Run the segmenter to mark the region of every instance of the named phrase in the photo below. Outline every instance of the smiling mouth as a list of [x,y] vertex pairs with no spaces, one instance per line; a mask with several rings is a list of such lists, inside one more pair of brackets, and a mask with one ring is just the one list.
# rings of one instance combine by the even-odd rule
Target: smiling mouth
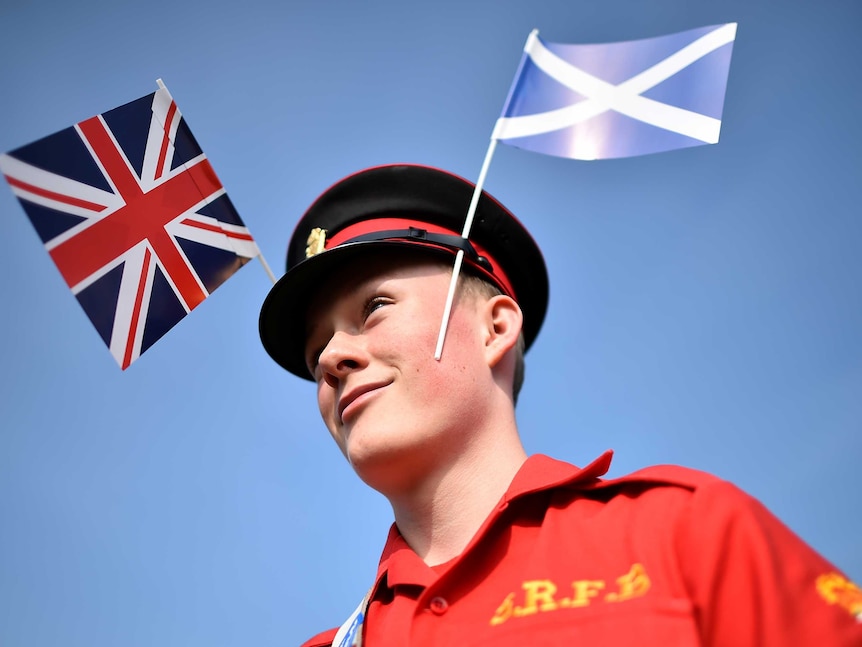
[[349,393],[347,397],[343,397],[338,405],[338,418],[342,425],[345,423],[345,413],[348,417],[352,417],[355,413],[365,402],[376,394],[382,389],[389,385],[389,383],[380,383],[378,384],[372,384],[361,387]]

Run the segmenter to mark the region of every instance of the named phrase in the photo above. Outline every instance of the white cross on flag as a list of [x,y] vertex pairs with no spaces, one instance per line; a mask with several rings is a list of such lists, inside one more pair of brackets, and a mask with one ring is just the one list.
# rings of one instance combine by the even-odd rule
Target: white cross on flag
[[728,23],[647,39],[605,44],[577,45],[542,42],[534,30],[526,43],[522,60],[492,137],[507,144],[542,153],[583,160],[626,157],[718,142],[725,91],[737,24]]

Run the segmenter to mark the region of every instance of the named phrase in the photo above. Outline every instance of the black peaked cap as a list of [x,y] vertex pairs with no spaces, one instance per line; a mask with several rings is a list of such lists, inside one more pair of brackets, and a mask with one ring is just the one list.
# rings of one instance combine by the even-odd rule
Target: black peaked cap
[[[299,377],[311,379],[305,361],[306,310],[315,291],[326,278],[373,254],[397,248],[454,257],[459,247],[465,246],[461,235],[475,185],[459,176],[431,167],[407,164],[396,164],[365,169],[343,179],[324,191],[299,220],[288,245],[286,272],[267,295],[260,312],[259,329],[264,348],[279,365]],[[477,207],[465,252],[464,268],[495,284],[519,303],[524,315],[524,337],[528,349],[538,334],[546,312],[549,292],[547,269],[541,252],[532,237],[514,215],[484,190]]]

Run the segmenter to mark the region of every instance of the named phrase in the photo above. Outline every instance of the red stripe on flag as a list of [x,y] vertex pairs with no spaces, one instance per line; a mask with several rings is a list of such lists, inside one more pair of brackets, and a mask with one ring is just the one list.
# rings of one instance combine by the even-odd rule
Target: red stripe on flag
[[186,219],[180,222],[184,225],[223,234],[228,237],[242,240],[253,241],[253,239],[250,234],[226,230],[214,225],[203,223],[189,219]]
[[80,207],[91,211],[100,212],[106,209],[107,206],[94,203],[81,199],[47,190],[24,182],[8,176],[5,176],[9,184],[37,195],[70,205]]
[[145,249],[144,260],[134,304],[124,357],[122,365],[123,371],[131,364],[137,331],[140,321],[140,317],[147,280],[151,255],[150,249]]
[[68,285],[73,287],[122,255],[142,241],[147,240],[185,303],[191,309],[204,300],[207,296],[188,264],[165,229],[167,224],[222,188],[212,167],[205,159],[179,173],[144,194],[136,178],[119,152],[101,120],[94,118],[79,124],[81,131],[125,202],[123,207],[109,214],[50,251],[51,255]]
[[176,104],[172,101],[169,107],[164,126],[164,131],[163,138],[155,173],[155,179],[159,179],[163,175],[167,151],[170,143],[169,134],[173,117],[177,109]]

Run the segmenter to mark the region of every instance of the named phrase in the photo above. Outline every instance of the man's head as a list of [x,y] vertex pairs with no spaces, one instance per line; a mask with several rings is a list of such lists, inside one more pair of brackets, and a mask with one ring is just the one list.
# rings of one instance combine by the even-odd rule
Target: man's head
[[474,188],[472,183],[449,173],[429,167],[401,164],[366,169],[337,182],[318,198],[299,221],[288,247],[287,272],[267,296],[260,314],[260,333],[265,350],[283,367],[303,379],[311,379],[304,359],[307,307],[330,277],[349,276],[387,250],[402,249],[419,258],[433,258],[451,264],[459,248],[465,249],[464,271],[514,299],[523,311],[524,350],[530,347],[541,326],[548,302],[548,279],[543,257],[532,237],[511,213],[484,191],[479,201],[468,242],[460,237]]
[[[363,480],[382,492],[408,492],[412,480],[497,445],[503,436],[517,437],[513,405],[523,374],[523,352],[537,336],[547,305],[547,272],[538,246],[514,216],[486,193],[479,201],[469,242],[460,235],[475,186],[446,172],[422,166],[399,165],[366,169],[339,182],[322,194],[301,219],[289,243],[286,273],[267,296],[260,314],[260,333],[266,351],[286,370],[317,383],[317,398],[323,420],[338,445]],[[454,260],[459,248],[466,253],[440,362],[433,357],[449,287]]]
[[444,357],[438,362],[433,353],[451,277],[451,267],[432,256],[386,250],[348,275],[333,275],[324,285],[325,290],[311,301],[307,319],[306,363],[317,384],[317,397],[322,418],[339,447],[363,479],[384,489],[406,475],[405,467],[414,478],[428,465],[450,463],[481,439],[483,429],[499,430],[511,419],[515,350],[521,335],[522,313],[515,300],[505,294],[494,294],[480,283],[462,282],[452,307]]

